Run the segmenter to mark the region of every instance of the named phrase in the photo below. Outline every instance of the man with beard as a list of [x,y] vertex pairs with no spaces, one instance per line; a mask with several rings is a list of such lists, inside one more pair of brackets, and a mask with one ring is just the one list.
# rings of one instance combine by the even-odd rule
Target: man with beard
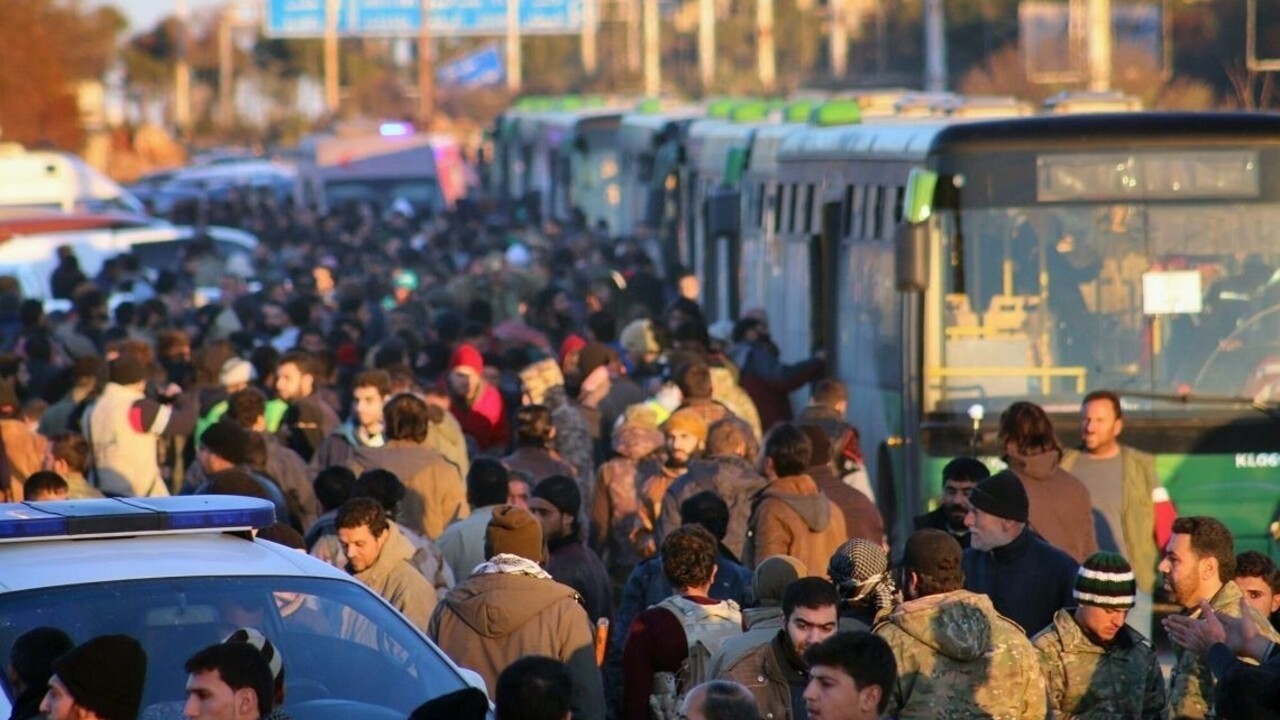
[[915,517],[913,521],[915,530],[930,528],[945,531],[955,537],[963,549],[969,548],[970,542],[970,530],[965,524],[965,517],[970,509],[969,496],[978,483],[990,476],[990,470],[981,462],[971,457],[960,457],[952,460],[942,470],[943,492],[939,507],[928,513]]
[[791,583],[783,594],[784,625],[771,641],[755,647],[728,665],[718,678],[741,683],[753,694],[763,717],[794,720],[807,720],[808,716],[803,695],[809,680],[809,667],[803,657],[809,648],[834,635],[837,631],[839,598],[834,585],[821,577],[806,577]]
[[[1173,533],[1158,568],[1164,575],[1164,586],[1174,601],[1192,618],[1200,618],[1204,602],[1220,615],[1236,618],[1241,617],[1243,594],[1233,580],[1236,562],[1233,537],[1228,529],[1217,519],[1204,516],[1179,517],[1173,524]],[[1169,680],[1169,701],[1173,717],[1199,719],[1215,717],[1213,700],[1215,680],[1206,661],[1191,650],[1180,647],[1176,652],[1174,665]],[[1245,604],[1257,625],[1267,637],[1274,641],[1280,638],[1257,612]]]
[[539,519],[547,545],[548,559],[544,566],[556,581],[573,588],[582,596],[585,607],[592,622],[596,623],[602,618],[613,618],[611,590],[608,573],[599,557],[584,544],[580,519],[582,500],[576,481],[565,475],[553,475],[544,479],[536,485],[529,501],[530,511]]
[[681,409],[672,414],[662,426],[667,452],[665,460],[660,464],[653,461],[642,462],[638,469],[636,486],[639,498],[637,527],[632,536],[641,558],[647,558],[655,554],[657,547],[655,536],[663,506],[663,498],[674,481],[685,473],[692,459],[700,456],[708,434],[707,425],[700,414],[694,411]]
[[1167,699],[1162,672],[1152,643],[1136,630],[1126,625],[1126,617],[1134,605],[1137,586],[1133,570],[1122,555],[1099,551],[1085,560],[1080,569],[1073,589],[1077,608],[1058,610],[1051,625],[1031,640],[1038,652],[1055,715],[1066,717],[1121,717],[1145,720],[1162,720],[1167,717]]
[[339,424],[339,419],[333,409],[316,394],[320,373],[320,364],[310,355],[302,351],[290,351],[282,357],[277,372],[275,388],[281,400],[289,404],[280,428],[281,439],[306,461],[310,461],[321,443]]

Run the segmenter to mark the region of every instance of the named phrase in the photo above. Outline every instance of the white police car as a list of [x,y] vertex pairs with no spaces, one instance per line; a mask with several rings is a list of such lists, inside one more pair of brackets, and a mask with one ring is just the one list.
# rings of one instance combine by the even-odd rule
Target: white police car
[[[148,655],[142,717],[180,717],[186,678],[183,663],[199,649],[220,641],[238,627],[258,628],[275,645],[284,660],[286,691],[284,710],[297,720],[403,719],[425,701],[479,683],[478,677],[461,670],[390,605],[353,578],[296,550],[251,537],[251,530],[275,523],[272,504],[258,499],[220,496],[0,504],[0,663],[7,664],[14,639],[34,627],[49,626],[64,630],[77,644],[97,635],[123,633],[140,640]],[[9,717],[14,694],[1,673],[0,717]]]

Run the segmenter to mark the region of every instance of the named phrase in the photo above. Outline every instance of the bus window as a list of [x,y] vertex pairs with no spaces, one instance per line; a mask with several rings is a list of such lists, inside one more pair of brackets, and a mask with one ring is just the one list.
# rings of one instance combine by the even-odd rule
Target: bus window
[[788,233],[794,233],[797,227],[796,220],[798,202],[799,184],[791,184],[787,202],[787,220],[786,227]]
[[851,230],[850,234],[851,238],[857,240],[865,237],[865,210],[868,192],[869,188],[866,185],[854,187],[853,198],[853,203],[851,211]]
[[782,231],[784,213],[785,185],[780,183],[776,187],[773,199],[774,215],[774,230],[775,234]]
[[894,226],[902,222],[904,210],[905,198],[905,188],[900,186],[895,189],[895,197],[893,221]]
[[848,238],[852,236],[853,232],[853,203],[854,187],[850,185],[845,188],[844,198],[842,210],[843,212],[842,226],[840,232],[841,238]]
[[813,224],[815,185],[810,184],[806,186],[803,209],[804,212],[802,224],[803,226],[802,230],[806,235],[812,233],[814,229]]
[[876,186],[872,189],[874,194],[874,203],[870,211],[871,230],[868,234],[871,239],[879,240],[884,238],[885,211],[885,192],[886,188],[880,186]]
[[765,225],[765,217],[764,206],[766,195],[766,183],[760,183],[756,189],[754,207],[754,224],[757,228],[764,229]]

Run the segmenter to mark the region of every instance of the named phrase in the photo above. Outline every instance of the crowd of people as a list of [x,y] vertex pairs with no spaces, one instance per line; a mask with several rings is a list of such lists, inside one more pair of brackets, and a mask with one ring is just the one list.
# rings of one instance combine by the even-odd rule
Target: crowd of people
[[[1124,409],[1115,393],[1095,391],[1081,405],[1082,448],[1061,448],[1045,410],[1030,402],[1015,402],[1002,413],[999,436],[1007,469],[994,473],[976,458],[955,458],[941,471],[939,505],[893,548],[864,463],[846,386],[827,376],[822,357],[785,365],[761,310],[728,324],[707,324],[693,276],[667,283],[641,245],[552,224],[533,229],[458,217],[425,221],[363,207],[322,218],[249,194],[234,194],[208,214],[260,236],[252,282],[227,272],[209,245],[195,240],[182,267],[152,275],[125,258],[89,279],[66,251],[52,284],[74,307],[62,314],[0,292],[0,330],[12,351],[0,357],[1,491],[7,501],[182,494],[244,494],[273,502],[280,522],[262,535],[343,568],[398,609],[459,665],[481,676],[500,720],[995,718],[1250,718],[1280,712],[1272,615],[1280,605],[1280,572],[1259,552],[1237,555],[1228,529],[1213,517],[1172,517],[1151,457],[1120,443]],[[108,635],[76,646],[43,630],[12,647],[10,676],[21,695],[12,718],[137,720],[145,655],[134,640]],[[283,661],[257,629],[245,628],[188,660],[186,718],[282,718]],[[1186,611],[1163,620],[1178,650],[1167,682],[1151,641],[1159,578],[1170,599]],[[483,717],[486,695],[466,692],[426,702],[413,717]],[[795,413],[787,393],[807,384],[810,404]]]

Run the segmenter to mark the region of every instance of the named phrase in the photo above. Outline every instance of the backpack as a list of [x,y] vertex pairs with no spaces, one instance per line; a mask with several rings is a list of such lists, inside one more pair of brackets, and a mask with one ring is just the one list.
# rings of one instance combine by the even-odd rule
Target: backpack
[[725,600],[715,605],[702,605],[681,596],[674,595],[652,606],[670,611],[680,622],[688,643],[688,656],[677,673],[659,672],[654,674],[653,690],[649,700],[651,715],[654,720],[676,720],[679,716],[678,710],[688,690],[709,679],[710,660],[728,638],[742,634],[741,610],[733,600]]

